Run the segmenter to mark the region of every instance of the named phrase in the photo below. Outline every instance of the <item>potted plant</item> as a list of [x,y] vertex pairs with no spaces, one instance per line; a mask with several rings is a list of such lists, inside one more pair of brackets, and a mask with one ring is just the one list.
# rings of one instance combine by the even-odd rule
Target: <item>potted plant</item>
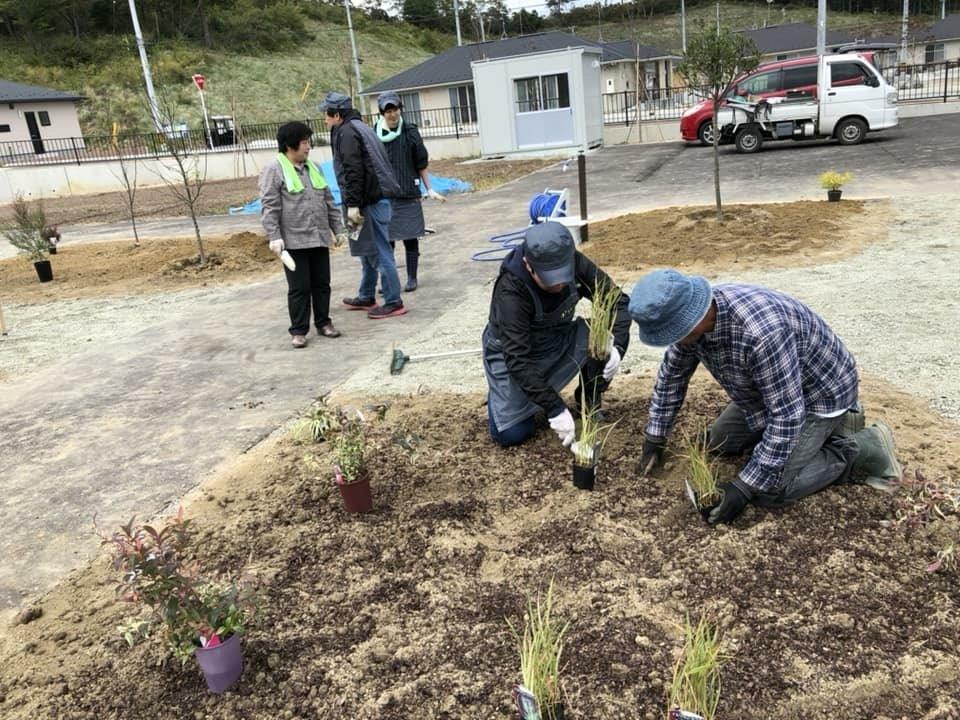
[[586,403],[581,403],[581,420],[577,439],[571,447],[574,455],[573,474],[573,485],[579,489],[592,491],[594,487],[597,467],[601,450],[615,423],[607,425],[600,425],[600,413],[593,409],[588,408]]
[[852,173],[847,172],[843,173],[839,173],[832,171],[827,171],[820,175],[820,182],[821,186],[828,191],[828,200],[831,202],[838,202],[841,198],[842,192],[841,187],[853,179]]
[[343,500],[346,510],[353,513],[369,512],[372,508],[372,499],[368,473],[365,463],[365,439],[362,423],[355,420],[346,424],[334,443],[336,452],[335,481]]
[[688,618],[685,625],[685,644],[674,666],[668,702],[667,720],[684,720],[688,718],[698,718],[702,720],[714,720],[720,696],[721,682],[720,672],[724,657],[721,651],[720,630],[713,628],[703,616],[695,627]]
[[693,438],[688,438],[685,443],[685,456],[687,464],[687,476],[685,483],[688,496],[695,507],[706,520],[710,512],[720,501],[720,495],[717,485],[716,460],[711,459],[708,444],[708,434],[706,428],[702,427]]
[[616,309],[622,293],[619,287],[610,281],[598,282],[591,300],[591,317],[588,324],[587,361],[582,373],[583,381],[579,403],[594,408],[598,406],[600,394],[605,387],[602,375],[605,366],[609,359],[613,345],[612,331],[616,316]]
[[251,582],[230,583],[201,575],[199,563],[185,561],[184,556],[191,534],[191,529],[181,510],[171,524],[159,531],[147,524],[137,525],[133,519],[102,541],[112,549],[113,566],[123,574],[117,591],[125,601],[140,605],[145,612],[118,628],[130,646],[144,638],[150,637],[157,626],[161,626],[163,636],[171,653],[185,665],[191,656],[196,656],[210,691],[219,694],[231,687],[244,671],[241,639],[256,613],[256,590]]
[[13,213],[13,225],[3,231],[3,235],[21,254],[25,254],[33,263],[40,282],[48,282],[53,280],[51,263],[46,257],[49,250],[48,240],[43,234],[46,223],[46,217],[42,206],[39,202],[32,209],[21,193],[18,192],[12,205]]
[[563,645],[563,638],[568,626],[555,619],[553,612],[553,581],[551,580],[545,599],[538,596],[536,601],[529,599],[524,617],[524,627],[521,635],[508,620],[508,625],[517,642],[520,655],[522,685],[514,687],[514,697],[521,720],[563,720],[565,716],[562,685],[560,679],[560,662]]

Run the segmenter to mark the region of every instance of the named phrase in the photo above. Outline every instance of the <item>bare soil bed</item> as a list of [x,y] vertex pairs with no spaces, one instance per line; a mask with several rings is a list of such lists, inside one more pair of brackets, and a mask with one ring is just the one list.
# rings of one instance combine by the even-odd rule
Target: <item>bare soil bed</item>
[[[640,479],[636,467],[651,377],[629,377],[615,383],[607,409],[619,421],[606,448],[596,492],[573,489],[570,459],[548,429],[519,449],[498,450],[488,441],[482,396],[431,394],[395,399],[340,398],[370,411],[375,512],[365,516],[347,516],[327,471],[310,472],[300,459],[308,448],[285,435],[276,435],[197,490],[187,507],[201,534],[196,555],[218,570],[258,569],[266,583],[262,618],[246,640],[246,670],[237,688],[219,699],[207,694],[197,666],[162,661],[157,643],[127,649],[113,629],[129,611],[113,599],[113,578],[103,560],[76,574],[41,601],[42,617],[9,630],[0,650],[0,715],[11,720],[43,718],[307,718],[401,720],[416,718],[510,718],[509,687],[518,680],[518,664],[505,620],[520,621],[524,599],[555,580],[560,616],[570,621],[564,660],[569,718],[660,718],[683,618],[705,613],[723,629],[728,654],[719,718],[822,719],[842,717],[960,719],[960,592],[955,574],[927,574],[924,568],[941,541],[928,530],[906,535],[880,526],[893,512],[894,497],[857,484],[831,488],[787,510],[748,509],[732,527],[709,528],[682,496],[683,463],[676,458],[656,477]],[[883,417],[895,428],[903,459],[934,477],[956,476],[960,445],[955,426],[883,383],[866,383],[867,417]],[[681,430],[714,417],[725,404],[719,388],[697,377],[681,419]]]
[[[458,178],[472,184],[475,191],[487,190],[556,162],[556,159],[500,160],[477,162],[466,162],[461,159],[431,160],[430,171],[437,176]],[[43,199],[43,206],[50,222],[62,224],[121,222],[129,219],[126,194],[122,191],[86,195]],[[256,176],[232,180],[212,181],[205,184],[201,193],[198,206],[198,214],[225,214],[229,207],[242,205],[258,196]],[[136,199],[137,217],[142,219],[160,217],[174,217],[184,215],[183,209],[166,186],[138,188]],[[11,219],[10,206],[0,206],[0,226],[6,225]]]
[[583,250],[602,267],[636,276],[636,272],[662,266],[670,266],[693,272],[714,270],[719,266],[740,270],[771,267],[800,266],[833,261],[856,253],[868,243],[886,235],[890,211],[888,201],[850,201],[836,203],[805,201],[782,203],[729,205],[724,208],[724,221],[717,222],[715,208],[707,206],[671,207],[609,219],[590,226],[590,241]]

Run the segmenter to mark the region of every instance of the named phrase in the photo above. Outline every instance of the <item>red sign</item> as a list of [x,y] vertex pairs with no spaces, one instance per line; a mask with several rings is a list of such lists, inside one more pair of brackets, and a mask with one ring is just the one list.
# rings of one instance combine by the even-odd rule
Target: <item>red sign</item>
[[201,91],[204,89],[205,79],[204,75],[197,74],[192,75],[192,79],[197,88]]

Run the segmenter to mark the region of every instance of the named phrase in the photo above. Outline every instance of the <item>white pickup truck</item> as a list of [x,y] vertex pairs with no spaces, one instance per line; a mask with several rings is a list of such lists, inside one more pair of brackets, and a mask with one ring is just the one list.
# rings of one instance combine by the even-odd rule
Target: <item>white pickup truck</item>
[[737,96],[730,98],[717,114],[723,140],[733,141],[738,152],[750,153],[759,151],[765,141],[789,139],[805,140],[835,137],[841,144],[850,145],[860,143],[868,132],[891,128],[898,126],[897,92],[867,60],[854,54],[821,55],[818,64],[817,98],[805,93],[788,93],[787,97],[770,98],[756,101]]

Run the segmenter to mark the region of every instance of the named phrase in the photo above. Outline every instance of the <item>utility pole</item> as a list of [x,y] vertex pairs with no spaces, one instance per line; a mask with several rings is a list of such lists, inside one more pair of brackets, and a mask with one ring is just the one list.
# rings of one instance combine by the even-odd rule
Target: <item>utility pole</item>
[[[459,9],[459,5],[458,0],[453,0],[453,7],[455,19],[455,23],[457,40],[457,45],[460,46],[462,45],[462,39],[460,22]],[[522,35],[522,28],[521,33]]]
[[[720,37],[720,5],[719,0],[716,4],[716,26],[717,36]],[[825,0],[820,0],[823,1]]]
[[357,86],[357,99],[359,104],[359,96],[362,91],[362,82],[360,70],[360,65],[354,33],[351,16],[349,0],[344,0],[344,4],[346,11],[348,26],[348,30],[352,47],[353,61]]
[[817,53],[818,57],[825,54],[825,43],[826,21],[827,7],[826,0],[818,0],[817,29]]
[[946,0],[941,0],[941,19],[945,19]]
[[907,64],[908,23],[909,9],[909,0],[903,0],[903,7],[901,33],[900,54],[900,64],[903,65]]
[[160,119],[151,73],[140,26],[136,7],[135,0],[129,0],[129,6],[137,45],[141,62],[145,85],[151,112],[155,127],[158,132],[163,132],[163,126]]
[[686,24],[685,0],[681,0],[681,26],[682,48],[684,54],[686,54],[687,47]]
[[485,43],[485,21],[483,13],[479,6],[477,8],[478,19],[480,31],[481,39],[481,43]]

